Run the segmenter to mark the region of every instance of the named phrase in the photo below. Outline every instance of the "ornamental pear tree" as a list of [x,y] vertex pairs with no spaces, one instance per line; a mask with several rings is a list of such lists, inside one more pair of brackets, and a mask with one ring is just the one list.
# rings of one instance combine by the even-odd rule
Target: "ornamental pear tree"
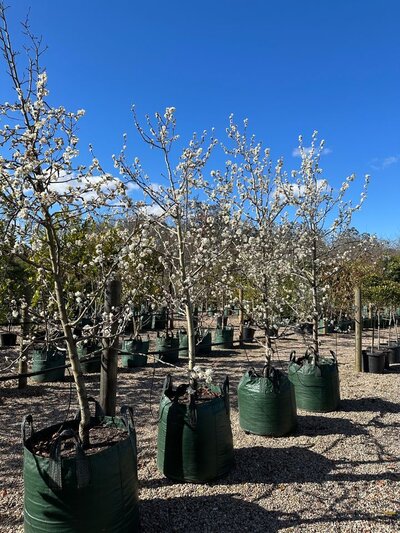
[[[103,170],[98,160],[91,150],[91,162],[86,166],[75,163],[79,155],[77,129],[84,111],[70,112],[62,106],[55,107],[49,99],[47,74],[41,63],[43,48],[40,40],[31,33],[28,24],[24,24],[24,32],[27,39],[25,60],[14,48],[10,37],[4,5],[0,3],[0,46],[14,96],[7,102],[0,105],[0,213],[3,247],[3,253],[22,261],[37,271],[39,283],[43,282],[50,302],[55,306],[54,325],[61,325],[76,387],[81,417],[79,433],[84,445],[88,445],[90,415],[88,398],[73,331],[85,312],[85,307],[77,317],[75,306],[71,304],[67,283],[69,273],[79,266],[71,262],[71,251],[64,237],[72,225],[78,225],[88,218],[97,223],[107,215],[116,217],[119,206],[128,202],[122,182]],[[106,285],[113,275],[120,258],[120,250],[112,257],[107,258],[106,268],[97,270],[101,279],[94,293],[86,297],[87,307],[104,291]],[[104,255],[101,245],[92,260],[101,263]],[[37,260],[37,250],[45,250],[44,256]]]
[[346,197],[349,187],[355,180],[355,174],[348,176],[337,191],[323,177],[323,170],[320,165],[320,160],[324,150],[324,140],[318,144],[317,132],[313,132],[311,148],[304,147],[301,136],[299,140],[300,168],[292,172],[290,178],[286,176],[282,178],[279,193],[283,195],[292,208],[289,213],[292,217],[295,238],[291,240],[291,273],[298,281],[297,287],[303,290],[298,297],[310,301],[310,317],[313,324],[313,348],[317,354],[319,350],[318,337],[318,325],[323,302],[327,300],[327,293],[330,286],[329,274],[333,276],[340,268],[340,264],[351,252],[349,248],[338,247],[339,237],[349,229],[353,214],[359,210],[364,202],[369,181],[369,175],[365,176],[363,187],[359,202],[355,205]]
[[235,270],[244,287],[252,293],[256,303],[252,311],[252,317],[265,333],[266,358],[269,363],[272,352],[271,330],[276,318],[281,314],[283,305],[286,300],[284,278],[288,275],[287,240],[289,227],[284,215],[287,199],[278,193],[282,179],[283,163],[280,159],[274,167],[270,154],[270,150],[262,147],[262,143],[256,140],[255,135],[249,135],[247,131],[247,120],[245,120],[242,131],[231,116],[227,133],[230,143],[224,147],[225,151],[232,159],[226,163],[237,192],[234,204],[241,214],[242,226],[237,245]]
[[135,208],[151,221],[153,235],[157,242],[159,260],[163,267],[167,280],[164,298],[173,302],[175,308],[183,308],[185,314],[188,344],[189,369],[192,370],[195,364],[195,332],[193,319],[194,307],[206,285],[204,280],[209,279],[210,268],[217,272],[219,267],[224,268],[227,253],[231,244],[231,232],[234,224],[231,218],[231,201],[232,185],[226,174],[211,170],[207,180],[205,174],[213,151],[217,144],[217,140],[211,136],[209,140],[205,131],[200,135],[194,134],[186,146],[179,150],[180,141],[176,130],[175,107],[168,107],[163,114],[155,112],[154,119],[147,115],[145,127],[140,123],[134,108],[133,113],[135,126],[142,140],[159,155],[163,166],[163,172],[152,181],[145,172],[138,158],[134,159],[132,165],[128,162],[125,143],[120,154],[114,157],[115,165],[126,185],[132,184],[143,192],[145,200],[136,202]]

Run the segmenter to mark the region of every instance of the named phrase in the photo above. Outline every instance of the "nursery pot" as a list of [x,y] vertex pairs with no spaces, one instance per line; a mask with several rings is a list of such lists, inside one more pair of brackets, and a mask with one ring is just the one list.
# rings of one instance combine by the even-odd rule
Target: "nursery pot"
[[183,330],[178,331],[179,345],[179,355],[183,357],[188,357],[188,342],[189,342],[187,333]]
[[78,344],[77,349],[78,355],[80,359],[89,358],[87,361],[81,362],[82,372],[85,373],[99,373],[101,369],[101,354],[102,356],[101,346],[93,343],[86,344]]
[[389,343],[387,344],[381,344],[381,348],[388,353],[387,354],[387,355],[385,367],[386,368],[388,369],[390,364],[395,364],[399,362],[400,362],[400,348],[398,345],[396,341],[389,341]]
[[210,355],[212,350],[212,345],[211,347],[212,341],[211,332],[208,330],[199,330],[196,336],[196,355],[201,356],[205,356]]
[[[47,372],[30,377],[36,383],[46,382],[63,381],[65,374],[65,367],[64,367],[66,360],[66,352],[57,350],[57,348],[53,346],[49,346],[47,347],[37,348],[31,351],[32,361],[32,372],[38,372],[46,370]],[[60,366],[64,368],[55,368]]]
[[179,399],[179,391],[186,391],[186,386],[173,388],[171,377],[167,376],[160,403],[157,446],[157,465],[160,471],[171,480],[182,482],[201,483],[206,483],[225,475],[229,472],[233,465],[234,460],[233,451],[233,441],[230,421],[229,404],[229,384],[227,379],[222,387],[209,385],[216,396],[209,400],[196,403],[191,394],[189,403],[182,403]]
[[149,347],[149,340],[144,341],[139,337],[135,339],[131,339],[123,341],[122,346],[122,367],[127,368],[131,368],[142,367],[147,365],[147,354]]
[[0,333],[0,346],[3,347],[7,347],[16,346],[17,336],[15,333],[11,332]]
[[370,347],[366,350],[364,350],[368,361],[367,368],[368,373],[380,373],[378,374],[384,373],[386,359],[387,357],[386,352],[380,350],[374,349],[372,352]]
[[259,435],[278,437],[291,433],[297,427],[297,417],[294,387],[286,375],[277,369],[270,369],[260,375],[252,368],[245,373],[240,382],[238,388],[239,422],[242,429],[247,432]]
[[253,342],[254,338],[255,330],[255,328],[250,326],[243,326],[242,333],[242,341],[245,342]]
[[152,313],[151,322],[151,329],[156,330],[164,330],[166,327],[166,312],[165,308],[164,308],[160,310]]
[[158,359],[165,362],[173,364],[178,362],[179,358],[179,350],[178,352],[179,344],[179,338],[172,335],[166,336],[158,336],[156,339],[156,351],[160,352],[158,356]]
[[340,401],[339,376],[337,360],[335,355],[332,351],[332,358],[324,358],[317,355],[307,353],[303,358],[296,358],[295,352],[292,352],[288,369],[288,376],[295,388],[296,403],[297,407],[306,411],[315,412],[328,412],[336,410]]
[[217,349],[233,349],[233,340],[234,330],[232,326],[227,326],[222,328],[217,327],[215,331],[214,342],[218,345]]
[[[103,531],[110,533],[130,533],[139,531],[137,462],[136,439],[131,410],[123,407],[120,417],[91,417],[91,426],[103,425],[122,430],[121,440],[110,446],[92,454],[84,451],[77,436],[79,420],[68,421],[34,432],[31,415],[25,418],[23,423],[24,469],[24,533],[97,533]],[[53,443],[49,458],[35,452],[35,442],[53,439]],[[65,457],[61,447],[62,440],[71,440],[75,445],[75,450]]]

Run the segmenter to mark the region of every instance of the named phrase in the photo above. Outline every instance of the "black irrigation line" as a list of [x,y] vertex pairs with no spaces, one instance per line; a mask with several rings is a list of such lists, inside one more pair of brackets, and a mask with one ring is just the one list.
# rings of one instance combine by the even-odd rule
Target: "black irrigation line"
[[[66,363],[66,364],[38,371],[18,374],[14,374],[5,376],[0,376],[0,382],[3,382],[15,379],[23,378],[28,377],[32,377],[44,374],[65,368],[70,368],[72,363]],[[145,354],[150,356],[157,355],[163,355],[172,352],[188,350],[186,346],[185,348],[179,348],[161,351],[152,351]],[[81,358],[79,362],[84,363],[89,361],[93,362],[97,361],[101,359],[101,355],[97,355],[99,356]],[[205,345],[202,345],[202,348],[225,345],[227,342],[222,342],[220,343],[213,343]],[[126,355],[132,354],[130,352],[126,352],[118,350],[119,354]],[[239,343],[239,347],[242,341],[238,340],[231,341],[232,345]],[[156,361],[162,363],[166,363],[161,360]]]

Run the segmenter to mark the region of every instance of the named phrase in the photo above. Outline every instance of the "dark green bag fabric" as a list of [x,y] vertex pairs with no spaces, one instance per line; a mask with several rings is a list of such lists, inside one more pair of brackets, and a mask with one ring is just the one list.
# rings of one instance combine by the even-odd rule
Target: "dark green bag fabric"
[[173,364],[177,363],[179,359],[179,338],[172,335],[166,336],[157,336],[156,341],[156,351],[160,352],[158,358],[160,360],[168,363]]
[[147,355],[149,348],[149,340],[144,341],[139,337],[135,339],[125,340],[122,345],[122,367],[127,368],[133,368],[146,366],[148,361]]
[[160,411],[158,429],[157,452],[157,465],[160,471],[167,477],[173,480],[182,482],[205,483],[227,474],[233,465],[233,441],[230,421],[229,404],[229,384],[227,378],[223,387],[215,386],[209,386],[219,396],[207,401],[196,403],[192,401],[188,404],[178,402],[180,392],[185,393],[187,385],[180,385],[177,389],[173,389],[171,377],[167,376],[160,404]]
[[102,350],[101,346],[95,343],[90,343],[86,344],[77,343],[77,352],[80,359],[86,359],[86,361],[81,362],[82,372],[85,373],[99,373],[101,369],[101,360]]
[[253,368],[245,373],[238,386],[238,398],[240,427],[245,431],[259,435],[265,435],[279,437],[287,434],[293,431],[297,425],[296,405],[294,388],[287,376],[277,369],[264,367],[263,375],[259,375]]
[[217,350],[222,349],[233,349],[233,344],[234,330],[232,326],[225,326],[221,328],[217,327],[215,331],[214,341],[217,345],[216,348]]
[[288,369],[288,375],[295,388],[296,402],[298,408],[312,412],[329,412],[337,409],[340,401],[340,394],[338,364],[335,353],[331,351],[332,358],[323,358],[314,353],[307,351],[305,356],[297,359],[294,352],[292,352]]
[[[77,436],[79,420],[75,420],[55,425],[35,433],[33,432],[31,416],[25,418],[23,424],[24,462],[24,533],[97,533],[101,532],[114,533],[131,533],[139,531],[138,490],[136,437],[130,408],[122,408],[120,417],[93,417],[91,422],[95,425],[100,422],[126,429],[126,438],[110,447],[92,455],[86,455]],[[50,459],[32,453],[32,443],[42,436],[49,436],[59,433],[58,437],[54,442]],[[76,443],[76,457],[60,458],[59,443],[63,438],[73,438]],[[28,425],[32,434],[27,438],[26,434]]]
[[56,368],[65,365],[66,359],[66,352],[58,350],[56,347],[49,346],[47,347],[39,348],[32,350],[31,354],[32,356],[32,372],[54,369],[45,373],[34,376],[32,376],[31,380],[38,383],[43,382],[48,382],[63,381],[65,374],[65,368]]

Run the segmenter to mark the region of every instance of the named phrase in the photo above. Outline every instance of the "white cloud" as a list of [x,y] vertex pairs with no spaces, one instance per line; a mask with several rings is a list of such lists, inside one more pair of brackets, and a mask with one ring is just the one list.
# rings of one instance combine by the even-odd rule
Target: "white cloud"
[[[301,152],[299,147],[298,147],[294,149],[293,148],[292,155],[294,157],[301,157]],[[322,155],[327,155],[333,152],[332,151],[330,148],[324,148],[322,151]],[[303,147],[304,152],[308,155],[309,154],[310,154],[312,148],[310,147]]]
[[375,170],[382,170],[399,162],[400,162],[400,154],[389,156],[388,156],[384,158],[380,159],[376,157],[371,160],[370,163],[370,167]]
[[[305,195],[308,191],[305,185],[300,185],[296,183],[291,183],[283,185],[284,189],[276,192],[278,192],[281,198],[285,198],[286,196],[283,191],[286,190],[288,195],[292,195],[297,198]],[[318,192],[324,192],[329,190],[330,188],[328,181],[325,179],[321,179],[316,181],[316,188]]]

